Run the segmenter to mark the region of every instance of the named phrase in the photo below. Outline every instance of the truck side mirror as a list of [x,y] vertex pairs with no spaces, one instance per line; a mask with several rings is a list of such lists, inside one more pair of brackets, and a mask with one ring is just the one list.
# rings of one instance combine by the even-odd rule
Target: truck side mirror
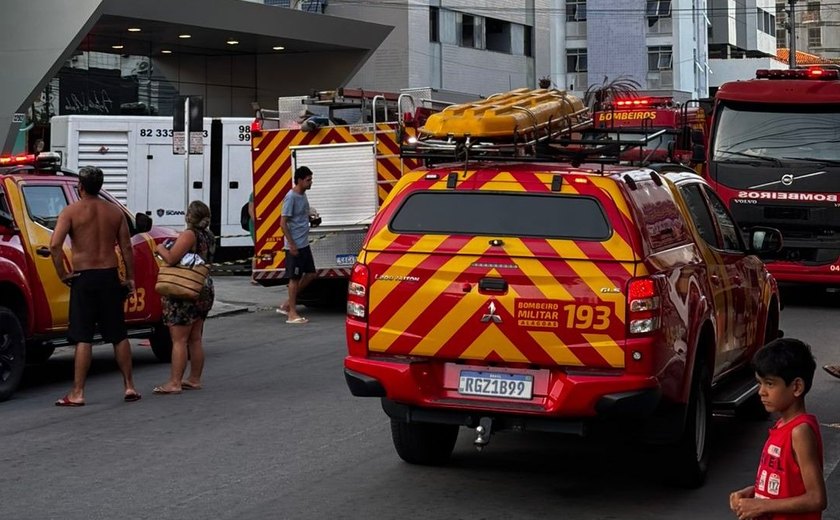
[[0,235],[8,235],[16,233],[19,230],[11,214],[4,211],[0,210]]
[[692,130],[690,136],[692,145],[705,145],[705,137],[704,133],[700,130]]
[[139,212],[135,214],[136,229],[135,227],[137,233],[142,233],[150,231],[152,227],[152,218],[144,213]]
[[782,235],[778,229],[766,227],[754,227],[750,229],[749,242],[749,248],[750,252],[760,257],[767,257],[782,250],[783,244]]
[[694,144],[692,147],[692,151],[691,162],[698,164],[705,163],[706,160],[705,155],[706,150],[704,145],[700,144]]

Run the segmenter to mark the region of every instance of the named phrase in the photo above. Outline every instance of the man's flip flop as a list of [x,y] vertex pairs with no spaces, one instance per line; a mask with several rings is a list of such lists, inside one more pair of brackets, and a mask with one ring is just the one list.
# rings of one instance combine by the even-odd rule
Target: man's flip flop
[[277,313],[288,316],[288,311],[280,308],[277,308],[276,311]]
[[288,324],[304,324],[308,323],[308,319],[303,317],[299,317],[291,320],[286,320],[287,325]]
[[182,381],[182,389],[187,390],[198,390],[202,389],[202,385],[190,383],[189,381]]
[[179,390],[168,390],[161,386],[158,386],[153,388],[153,393],[156,394],[162,395],[179,394],[183,391]]
[[74,402],[70,400],[68,396],[64,396],[55,402],[55,406],[66,407],[78,407],[85,406],[85,402]]
[[124,395],[124,401],[127,402],[134,402],[139,401],[142,397],[139,393],[133,392],[135,393],[131,393]]
[[836,378],[840,378],[840,365],[824,365],[822,368],[830,375]]

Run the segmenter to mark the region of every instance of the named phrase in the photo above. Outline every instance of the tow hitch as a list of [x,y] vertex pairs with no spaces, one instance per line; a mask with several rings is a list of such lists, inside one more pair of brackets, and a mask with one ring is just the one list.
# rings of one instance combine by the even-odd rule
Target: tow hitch
[[489,417],[484,417],[480,419],[479,424],[475,429],[476,433],[476,437],[474,441],[474,445],[479,452],[489,443],[492,433],[492,419]]

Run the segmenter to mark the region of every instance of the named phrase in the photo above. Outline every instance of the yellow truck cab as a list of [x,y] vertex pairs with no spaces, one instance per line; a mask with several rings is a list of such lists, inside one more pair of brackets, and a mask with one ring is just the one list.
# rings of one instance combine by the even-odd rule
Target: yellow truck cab
[[432,115],[416,141],[405,143],[403,153],[438,163],[402,177],[375,217],[351,275],[347,302],[345,378],[353,395],[380,398],[392,424],[393,443],[400,457],[413,464],[441,464],[450,458],[460,427],[474,428],[476,447],[487,446],[493,433],[502,430],[537,430],[582,435],[604,426],[662,445],[673,476],[690,487],[702,484],[707,467],[712,409],[734,411],[760,407],[749,363],[757,348],[778,335],[780,305],[776,283],[756,254],[769,254],[781,246],[777,230],[753,228],[746,242],[722,202],[699,176],[681,167],[640,168],[618,165],[623,150],[610,150],[576,138],[575,131],[586,127],[587,113],[580,101],[562,92],[521,90]]
[[[60,211],[79,197],[76,191],[78,180],[75,173],[59,169],[60,158],[55,154],[45,153],[38,156],[30,155],[0,158],[0,339],[0,401],[8,399],[19,385],[25,364],[44,363],[58,346],[67,345],[69,289],[58,277],[50,254],[49,243]],[[158,265],[153,255],[156,244],[176,236],[173,230],[152,226],[151,218],[144,214],[131,215],[127,209],[104,189],[99,196],[118,206],[124,213],[129,228],[134,256],[136,291],[123,305],[130,337],[149,337],[154,354],[161,360],[168,360],[171,355],[171,340],[167,329],[162,323],[160,299],[154,288]],[[65,254],[72,264],[69,238],[65,246]],[[119,248],[115,246],[115,254],[120,255]]]

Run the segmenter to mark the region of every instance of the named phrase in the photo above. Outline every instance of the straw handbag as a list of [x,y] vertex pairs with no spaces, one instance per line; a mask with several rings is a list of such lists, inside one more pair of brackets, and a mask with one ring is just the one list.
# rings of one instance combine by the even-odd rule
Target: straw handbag
[[210,267],[203,263],[197,264],[198,255],[194,254],[185,264],[183,258],[179,264],[172,266],[160,265],[155,288],[160,295],[176,299],[195,301],[205,285],[210,273]]

